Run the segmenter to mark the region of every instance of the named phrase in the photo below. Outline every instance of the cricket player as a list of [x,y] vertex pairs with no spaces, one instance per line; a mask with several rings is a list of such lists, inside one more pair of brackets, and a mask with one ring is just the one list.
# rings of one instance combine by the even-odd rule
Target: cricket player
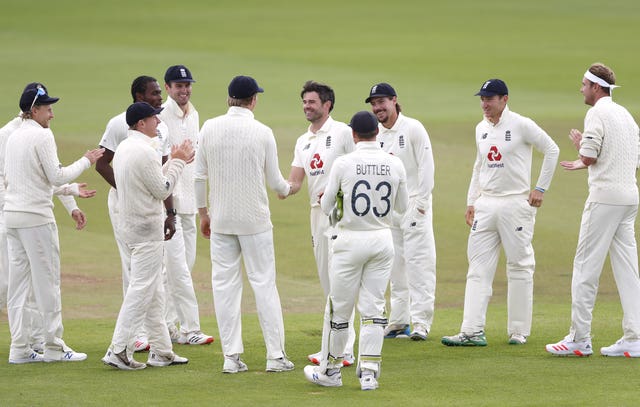
[[410,201],[404,218],[395,218],[392,229],[395,251],[395,257],[390,282],[390,312],[389,324],[385,331],[385,338],[410,337],[414,340],[426,340],[433,320],[436,283],[436,252],[432,221],[432,192],[434,185],[434,160],[429,136],[423,125],[418,121],[402,114],[395,89],[387,83],[380,83],[373,86],[365,103],[370,103],[372,111],[378,119],[380,129],[377,140],[383,150],[401,159],[405,168]]
[[[172,238],[165,242],[165,279],[167,296],[165,318],[173,341],[180,344],[204,345],[212,343],[214,338],[203,333],[200,328],[199,309],[191,275],[196,256],[196,211],[194,185],[194,163],[185,166],[173,191],[173,210],[170,215],[175,216],[175,232]],[[190,140],[195,147],[199,130],[199,114],[190,101],[194,79],[189,69],[183,65],[169,66],[164,76],[167,99],[159,116],[168,128],[172,145],[179,145],[185,140]],[[179,331],[176,326],[176,321],[179,325]]]
[[[63,330],[61,308],[59,239],[53,209],[52,195],[55,187],[59,187],[79,176],[102,156],[104,149],[89,150],[79,160],[64,168],[59,161],[54,137],[49,124],[54,117],[52,105],[60,99],[48,96],[45,86],[25,87],[19,102],[23,120],[19,128],[11,133],[6,143],[5,157],[12,157],[4,165],[5,200],[4,205],[4,219],[7,230],[7,239],[9,259],[8,312],[11,343],[9,362],[18,364],[44,361],[49,362],[83,361],[88,355],[72,350],[62,339]],[[44,334],[44,352],[41,356],[30,347],[31,321],[26,305],[32,292],[41,317]],[[84,214],[79,214],[79,221],[84,226]]]
[[[121,260],[123,287],[123,292],[125,296],[129,285],[129,268],[130,260],[128,256],[129,251],[124,243],[119,239],[118,220],[118,196],[113,169],[111,165],[115,151],[120,143],[126,138],[129,127],[126,121],[126,111],[109,120],[99,145],[105,149],[105,154],[96,164],[96,170],[111,186],[108,197],[108,210]],[[131,92],[133,102],[146,102],[156,109],[162,106],[162,91],[156,79],[149,76],[139,76],[132,81]],[[165,163],[168,159],[170,153],[169,134],[166,124],[162,122],[157,126],[158,135],[152,144],[158,152],[158,159]],[[175,231],[175,215],[171,195],[164,201],[167,214],[164,225],[165,231],[165,240],[169,240]],[[136,351],[149,350],[149,343],[143,327],[140,327],[138,338],[136,342]]]
[[319,366],[309,365],[304,368],[305,377],[310,381],[322,386],[335,387],[342,386],[341,369],[348,338],[349,321],[356,301],[361,318],[357,372],[363,390],[374,390],[378,387],[384,331],[387,321],[384,314],[386,288],[388,284],[394,255],[394,247],[390,229],[394,213],[403,214],[408,204],[405,169],[400,159],[384,152],[377,143],[378,121],[372,113],[363,111],[355,114],[350,122],[356,147],[354,152],[337,158],[329,175],[329,181],[321,200],[322,210],[336,219],[337,224],[332,237],[332,246],[330,290],[325,311],[323,330],[322,359]]
[[[310,215],[311,240],[320,282],[326,298],[329,293],[329,239],[330,227],[328,217],[323,213],[319,203],[319,198],[324,191],[332,165],[336,158],[353,151],[354,145],[351,130],[346,124],[334,120],[330,115],[335,103],[335,95],[332,87],[313,81],[308,81],[304,84],[301,94],[303,108],[306,119],[310,122],[307,132],[299,137],[295,145],[294,156],[288,181],[291,185],[291,194],[298,192],[306,175],[311,208]],[[351,323],[350,328],[350,337],[343,362],[346,367],[354,363],[353,346],[355,339],[355,331]],[[321,352],[308,355],[309,360],[315,364],[319,363]]]
[[640,280],[638,274],[638,255],[634,229],[639,199],[635,172],[640,165],[639,128],[632,116],[625,108],[613,101],[611,95],[617,81],[612,69],[600,63],[595,63],[584,73],[581,90],[586,104],[592,107],[586,113],[583,133],[573,128],[569,135],[579,153],[579,160],[560,162],[567,171],[588,168],[589,193],[584,207],[576,252],[573,264],[571,325],[568,335],[557,343],[546,345],[546,350],[554,355],[567,356],[588,356],[592,354],[591,325],[602,267],[608,254],[620,297],[623,314],[622,326],[624,335],[615,343],[600,349],[601,355],[619,357],[640,357]]
[[[201,233],[211,241],[212,289],[221,345],[224,356],[223,373],[247,372],[248,367],[239,357],[244,352],[241,324],[241,296],[242,290],[241,257],[256,299],[256,305],[266,347],[266,372],[281,372],[293,370],[295,365],[287,358],[284,347],[285,335],[280,299],[276,284],[276,273],[272,226],[265,181],[277,194],[287,196],[291,187],[279,171],[276,142],[271,129],[255,119],[253,112],[257,104],[257,94],[264,92],[253,77],[236,75],[228,86],[228,113],[206,121],[202,127],[198,141],[195,178],[196,203],[199,211]],[[207,180],[209,188],[209,204],[213,208],[210,215],[207,205]]]
[[[509,97],[507,85],[501,79],[490,79],[483,84],[476,96],[480,96],[484,118],[476,127],[475,139],[477,147],[477,153],[467,197],[466,223],[471,227],[467,251],[469,265],[465,293],[464,314],[460,334],[442,337],[441,342],[448,346],[487,346],[484,330],[487,308],[492,292],[492,284],[500,253],[500,245],[504,247],[508,285],[508,344],[524,345],[531,330],[535,261],[532,243],[536,211],[542,204],[545,191],[549,188],[559,155],[559,148],[547,133],[530,119],[509,110],[507,103]],[[530,188],[532,155],[533,147],[545,155],[535,189]]]
[[118,187],[118,223],[119,237],[128,251],[130,282],[116,324],[111,344],[102,361],[106,364],[122,370],[138,370],[147,367],[144,363],[138,362],[133,358],[137,329],[144,324],[149,333],[150,349],[147,364],[158,367],[188,363],[188,359],[174,354],[164,316],[165,295],[162,277],[164,242],[162,203],[172,192],[185,165],[193,161],[196,154],[189,139],[171,149],[172,158],[163,166],[158,158],[154,142],[157,137],[157,127],[160,122],[157,116],[163,108],[155,108],[145,102],[135,102],[126,109],[126,121],[130,129],[125,140],[120,143],[114,155],[113,166],[115,180]]

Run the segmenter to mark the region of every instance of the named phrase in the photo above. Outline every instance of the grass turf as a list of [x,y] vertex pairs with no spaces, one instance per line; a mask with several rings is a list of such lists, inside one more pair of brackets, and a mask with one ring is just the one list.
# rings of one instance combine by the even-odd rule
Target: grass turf
[[[429,131],[435,152],[434,226],[438,251],[438,278],[436,319],[428,342],[386,341],[380,390],[360,393],[352,370],[346,369],[343,389],[323,389],[306,383],[301,372],[306,355],[318,349],[323,303],[308,238],[308,206],[304,192],[283,202],[271,199],[278,271],[287,335],[287,351],[297,365],[294,373],[264,374],[264,348],[255,315],[255,306],[248,285],[243,296],[246,356],[251,372],[233,376],[222,375],[219,343],[200,348],[178,347],[177,351],[191,359],[190,365],[132,373],[114,371],[99,362],[109,342],[121,300],[119,260],[107,214],[105,183],[92,169],[79,178],[99,190],[96,198],[79,202],[90,220],[86,230],[77,233],[59,204],[56,209],[62,249],[63,313],[68,344],[89,354],[88,362],[70,365],[12,366],[0,363],[1,405],[160,405],[216,403],[223,405],[324,405],[328,402],[363,404],[417,403],[427,405],[633,405],[636,398],[637,361],[596,356],[582,360],[552,358],[544,353],[543,345],[565,336],[569,322],[571,265],[586,188],[586,174],[558,171],[538,215],[534,241],[536,258],[534,330],[526,347],[506,346],[504,263],[499,265],[487,321],[488,347],[483,349],[449,349],[439,344],[439,337],[457,332],[461,319],[466,267],[465,197],[474,156],[473,128],[481,114],[474,92],[489,77],[502,77],[511,88],[510,108],[536,120],[561,146],[561,160],[576,157],[566,136],[570,127],[581,128],[585,109],[578,91],[581,75],[591,62],[601,61],[614,67],[621,87],[614,97],[634,114],[640,110],[639,56],[630,47],[639,30],[640,7],[632,0],[612,0],[605,5],[591,0],[519,2],[499,0],[446,2],[410,0],[390,4],[330,0],[317,4],[280,0],[154,2],[117,0],[93,4],[67,0],[33,3],[5,0],[0,15],[0,38],[3,48],[0,113],[7,121],[17,113],[17,99],[26,82],[44,81],[53,96],[61,96],[52,125],[62,161],[66,164],[97,144],[109,118],[123,111],[130,102],[129,87],[133,77],[145,73],[161,79],[167,66],[179,63],[189,66],[196,79],[193,98],[203,120],[225,112],[226,85],[235,74],[253,74],[266,91],[260,98],[255,117],[272,127],[277,137],[282,171],[287,176],[296,137],[306,129],[298,95],[303,82],[311,78],[329,83],[336,91],[335,118],[346,122],[355,111],[369,108],[363,102],[372,84],[387,80],[397,89],[405,114],[422,120]],[[606,265],[594,317],[595,348],[613,343],[620,335],[621,312],[613,279]],[[207,242],[200,238],[194,277],[205,331],[217,336],[212,304]],[[0,358],[7,356],[9,340],[6,316],[0,316]],[[535,180],[540,161],[537,157],[533,172]]]

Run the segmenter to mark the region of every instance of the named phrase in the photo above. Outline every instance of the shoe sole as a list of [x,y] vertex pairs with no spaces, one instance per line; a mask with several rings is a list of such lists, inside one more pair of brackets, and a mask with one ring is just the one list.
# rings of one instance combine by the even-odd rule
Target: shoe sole
[[162,362],[153,362],[147,361],[147,365],[154,367],[165,367],[172,366],[183,365],[188,364],[188,361],[184,362],[177,362],[173,361],[168,363]]
[[173,343],[176,343],[182,345],[206,345],[210,344],[214,342],[214,338],[210,338],[203,342],[187,342],[189,341],[184,342],[178,341]]
[[592,355],[594,353],[586,353],[579,350],[572,351],[571,353],[556,353],[547,349],[544,349],[548,352],[555,356],[562,357],[588,357]]
[[616,357],[635,358],[640,357],[640,353],[635,352],[631,352],[615,353],[607,354],[601,351],[601,355],[607,357]]
[[238,369],[234,370],[228,369],[225,370],[224,368],[222,371],[222,373],[227,374],[234,374],[248,371],[248,368],[243,368],[245,369]]
[[411,334],[410,337],[413,341],[424,341],[428,338],[426,337],[428,336],[417,333],[415,333],[415,332]]
[[483,347],[487,346],[487,343],[483,343],[465,342],[466,343],[448,341],[442,340],[441,343],[446,346],[455,347],[453,346],[466,347]]
[[283,372],[293,371],[295,368],[296,367],[293,367],[289,368],[274,368],[268,369],[270,368],[265,369],[266,372],[270,372],[274,373]]
[[42,359],[9,359],[9,363],[12,364],[20,364],[37,363],[41,363],[45,361]]
[[118,369],[128,371],[141,370],[146,368],[146,364],[138,368],[132,368],[125,365],[119,365],[115,363],[111,362],[107,360],[101,359],[104,364]]

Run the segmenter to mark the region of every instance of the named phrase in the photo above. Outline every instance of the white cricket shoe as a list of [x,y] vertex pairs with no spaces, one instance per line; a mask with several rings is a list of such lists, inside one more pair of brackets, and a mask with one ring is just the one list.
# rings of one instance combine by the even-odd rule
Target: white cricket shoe
[[422,341],[426,340],[428,335],[428,331],[425,325],[416,323],[414,326],[413,330],[410,335],[410,338],[415,341]]
[[622,338],[614,344],[607,347],[603,347],[599,350],[603,356],[621,357],[622,356],[629,358],[636,357],[640,357],[640,340],[631,341]]
[[266,372],[281,372],[294,370],[294,363],[289,360],[285,357],[274,359],[268,359],[266,365]]
[[32,349],[28,349],[27,352],[17,355],[10,352],[9,361],[10,364],[22,364],[42,362],[44,361],[43,355],[39,353]]
[[316,353],[308,355],[308,360],[315,365],[319,365],[322,357],[322,353],[321,351]]
[[148,351],[150,348],[148,338],[142,336],[138,336],[135,340],[134,345],[134,352],[139,352]]
[[513,345],[522,345],[526,344],[527,340],[526,336],[520,334],[514,333],[515,334],[511,334],[509,339],[508,344]]
[[112,350],[110,348],[102,359],[102,362],[107,365],[123,370],[140,370],[146,368],[145,364],[137,361],[133,358],[129,359],[126,353],[126,349],[117,354]]
[[355,362],[355,358],[353,354],[349,354],[345,353],[343,357],[343,367],[347,367],[352,366]]
[[188,363],[188,359],[180,356],[172,352],[167,355],[162,355],[153,351],[150,351],[148,359],[147,364],[154,367],[163,367],[175,365],[180,365]]
[[307,365],[304,369],[304,373],[307,380],[318,385],[328,387],[338,387],[342,386],[341,374],[339,370],[331,375],[328,375],[327,372],[323,372],[319,366]]
[[360,377],[361,390],[365,391],[368,390],[373,390],[378,389],[379,385],[373,373],[374,372],[368,372],[363,374],[361,378]]
[[224,359],[224,363],[222,372],[225,373],[234,374],[240,372],[244,372],[248,370],[247,365],[240,359],[239,354],[235,354],[229,356],[225,355]]
[[588,339],[581,341],[575,341],[571,340],[571,335],[567,335],[563,340],[553,344],[547,344],[545,348],[547,352],[551,353],[558,356],[576,356],[583,357],[592,355],[593,351],[591,341],[592,340]]
[[86,353],[74,352],[70,347],[65,346],[64,350],[53,350],[46,348],[43,355],[44,361],[48,363],[53,362],[73,362],[84,361],[87,357]]
[[178,344],[193,345],[205,345],[214,342],[214,338],[211,336],[205,334],[200,331],[196,331],[192,332],[186,333],[181,333],[177,341]]

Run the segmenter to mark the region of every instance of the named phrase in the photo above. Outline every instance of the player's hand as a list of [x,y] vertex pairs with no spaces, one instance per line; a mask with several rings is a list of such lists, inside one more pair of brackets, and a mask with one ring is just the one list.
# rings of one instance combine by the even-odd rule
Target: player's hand
[[564,161],[560,162],[560,165],[566,170],[571,170],[569,171],[575,170],[584,169],[588,167],[583,163],[584,162],[580,159],[573,161]]
[[74,209],[71,214],[71,216],[76,223],[76,228],[77,230],[81,230],[85,227],[87,220],[86,222],[86,217],[84,213],[79,209]]
[[578,150],[580,149],[580,145],[582,138],[582,133],[576,129],[571,129],[569,135],[569,137],[574,145],[574,147]]
[[84,157],[88,158],[92,166],[99,158],[103,156],[105,149],[103,148],[97,148],[99,149],[95,149],[87,151],[84,155]]
[[474,218],[475,212],[474,206],[468,206],[466,211],[465,214],[465,219],[466,223],[468,226],[472,226]]
[[96,190],[90,190],[86,189],[87,183],[78,183],[79,192],[78,196],[81,198],[90,198],[96,195]]
[[210,239],[211,232],[210,227],[210,218],[208,214],[205,215],[201,214],[200,217],[200,230],[204,238],[209,239]]
[[188,139],[184,141],[179,145],[173,145],[171,149],[171,157],[173,158],[180,159],[184,161],[188,164],[194,161],[195,155],[195,150],[191,141]]
[[533,189],[530,193],[528,200],[529,205],[533,207],[540,207],[542,204],[544,197],[544,193],[540,191]]
[[175,216],[167,216],[164,223],[164,240],[166,241],[171,239],[175,233],[176,232],[175,225],[176,220]]

